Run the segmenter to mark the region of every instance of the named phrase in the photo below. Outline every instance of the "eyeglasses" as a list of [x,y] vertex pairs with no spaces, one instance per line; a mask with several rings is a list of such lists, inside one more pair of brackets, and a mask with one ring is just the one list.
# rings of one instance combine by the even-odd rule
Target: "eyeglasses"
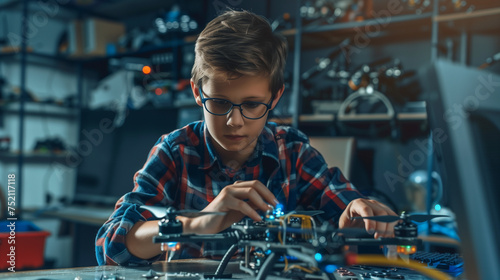
[[235,104],[228,100],[219,98],[203,98],[204,93],[200,87],[199,91],[200,91],[201,100],[206,110],[210,113],[214,115],[220,116],[228,114],[235,106],[239,107],[241,113],[245,118],[250,119],[259,119],[265,116],[265,115],[271,108],[272,98],[269,104],[260,102],[250,101],[246,101],[240,104]]

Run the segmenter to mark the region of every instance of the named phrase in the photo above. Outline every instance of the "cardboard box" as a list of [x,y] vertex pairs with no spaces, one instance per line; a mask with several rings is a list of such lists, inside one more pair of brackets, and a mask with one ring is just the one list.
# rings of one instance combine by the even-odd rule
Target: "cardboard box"
[[84,44],[82,21],[80,20],[75,20],[68,24],[68,55],[72,57],[82,57],[84,54],[84,49],[83,51]]
[[68,25],[68,55],[72,57],[79,57],[102,56],[108,55],[107,51],[107,44],[116,44],[120,38],[120,37],[124,35],[126,31],[124,24],[117,22],[95,18],[90,18],[82,20],[75,20]]
[[125,33],[125,28],[124,24],[117,22],[94,18],[90,18],[85,20],[83,28],[84,32],[84,53],[87,55],[106,55],[107,44],[116,44],[122,35],[123,36]]

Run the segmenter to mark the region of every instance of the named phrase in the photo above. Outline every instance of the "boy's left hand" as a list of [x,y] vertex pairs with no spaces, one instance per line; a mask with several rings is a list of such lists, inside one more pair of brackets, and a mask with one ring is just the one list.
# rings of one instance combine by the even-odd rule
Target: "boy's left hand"
[[339,228],[356,227],[364,227],[369,234],[374,234],[374,238],[385,237],[394,237],[394,226],[397,222],[390,223],[380,222],[372,220],[360,219],[353,220],[350,218],[360,216],[364,217],[371,216],[392,215],[397,217],[397,214],[384,204],[374,200],[359,198],[351,201],[343,212],[339,220]]

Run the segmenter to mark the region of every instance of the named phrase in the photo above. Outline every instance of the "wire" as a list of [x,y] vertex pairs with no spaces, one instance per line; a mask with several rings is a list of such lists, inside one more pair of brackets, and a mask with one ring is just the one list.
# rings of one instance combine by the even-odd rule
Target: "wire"
[[303,215],[293,214],[292,215],[288,215],[287,217],[288,221],[291,217],[301,218],[301,229],[306,230],[308,230],[312,233],[307,234],[303,234],[303,238],[306,239],[312,239],[314,234],[314,238],[317,238],[315,228],[316,230],[316,225],[314,220],[311,216],[307,215]]
[[[302,215],[290,213],[280,217],[280,223],[283,223],[285,241],[286,239],[286,224],[289,223],[292,217],[300,219],[301,223],[301,229],[307,232],[314,232],[312,233],[303,233],[302,236],[305,239],[312,239],[314,233],[314,237],[317,238],[315,228],[316,230],[316,225],[314,220],[311,216],[307,215]],[[307,273],[311,274],[320,270],[316,267],[311,267],[310,269],[299,265],[294,265],[288,266],[288,260],[286,254],[283,254],[285,266],[282,272],[286,272],[292,269],[299,269]],[[281,234],[278,234],[278,238],[281,244],[285,244],[282,239]]]
[[280,219],[281,224],[282,222],[283,230],[283,237],[284,237],[283,241],[283,245],[287,244],[286,243],[287,226],[287,224],[284,220]]
[[310,220],[312,225],[313,232],[315,240],[317,240],[318,239],[316,229],[317,228],[316,225],[314,218],[310,216]]
[[399,259],[391,260],[379,255],[353,255],[351,260],[348,256],[349,261],[353,262],[348,264],[351,265],[357,264],[364,265],[387,266],[393,266],[409,268],[417,271],[427,276],[437,280],[450,280],[451,278],[446,274],[442,272],[428,267],[416,261],[412,260],[408,262]]
[[282,233],[278,232],[278,239],[280,243],[280,244],[284,245],[283,238],[282,240],[281,234]]
[[459,240],[449,237],[433,235],[420,235],[418,239],[422,239],[423,242],[427,242],[432,244],[436,244],[452,246],[453,247],[460,248],[461,244]]
[[285,272],[289,270],[294,269],[294,268],[299,269],[307,273],[312,274],[320,270],[318,269],[320,268],[312,267],[309,269],[305,267],[298,265],[291,265],[291,266],[285,269]]
[[283,254],[285,266],[283,270],[285,272],[289,270],[287,257],[286,254]]

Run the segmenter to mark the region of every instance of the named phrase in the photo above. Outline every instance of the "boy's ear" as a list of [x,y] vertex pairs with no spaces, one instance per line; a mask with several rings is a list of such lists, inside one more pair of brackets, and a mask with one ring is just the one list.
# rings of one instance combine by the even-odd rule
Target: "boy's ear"
[[275,108],[275,107],[279,101],[284,91],[285,87],[284,83],[282,87],[280,90],[279,90],[274,99],[272,103],[272,105],[271,110]]
[[195,99],[195,101],[199,106],[203,106],[201,99],[200,92],[199,88],[193,80],[190,80],[190,83],[193,95]]

